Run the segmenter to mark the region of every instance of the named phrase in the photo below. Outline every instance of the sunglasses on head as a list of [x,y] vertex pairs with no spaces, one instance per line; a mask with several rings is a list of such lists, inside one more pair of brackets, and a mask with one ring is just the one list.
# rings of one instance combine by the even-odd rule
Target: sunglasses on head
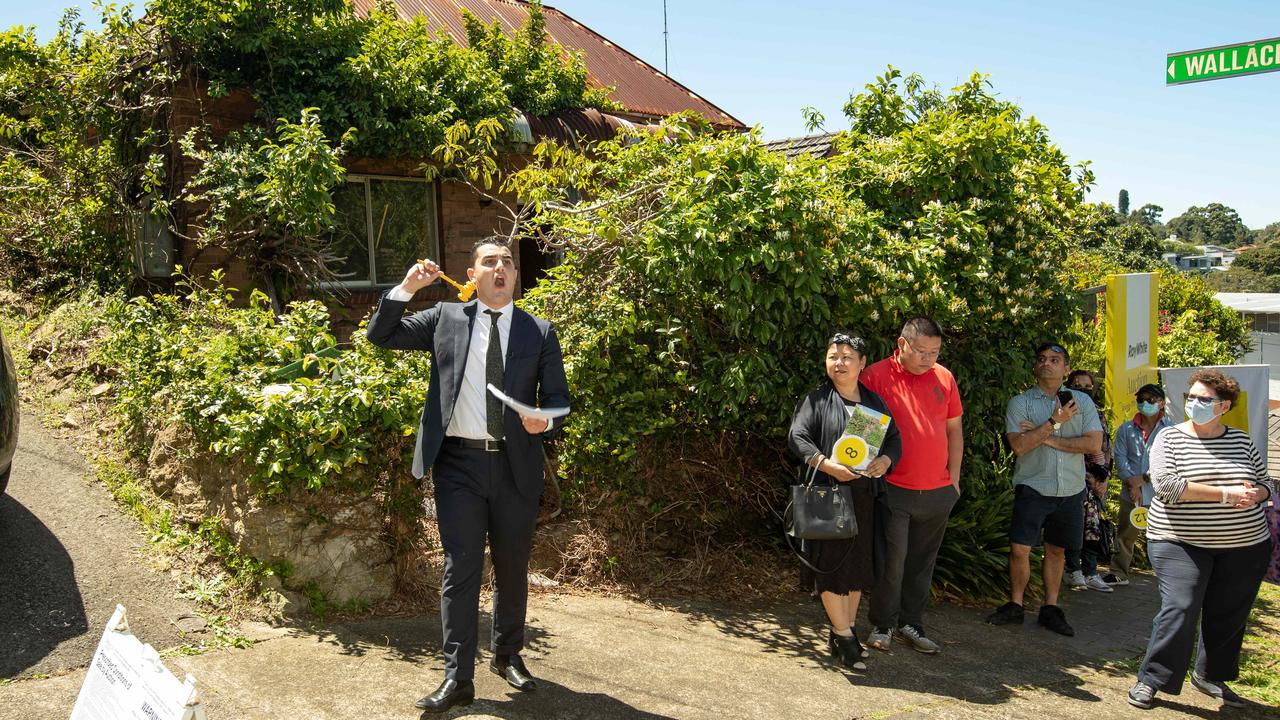
[[859,337],[855,337],[844,333],[835,333],[829,341],[828,345],[838,344],[847,345],[860,353],[864,352],[865,348],[865,343],[863,339]]

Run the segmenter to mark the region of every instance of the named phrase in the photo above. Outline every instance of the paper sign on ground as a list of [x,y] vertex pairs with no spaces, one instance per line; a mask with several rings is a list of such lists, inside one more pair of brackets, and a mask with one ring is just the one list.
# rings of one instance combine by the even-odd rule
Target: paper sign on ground
[[190,674],[181,682],[162,664],[158,654],[151,645],[142,643],[129,631],[124,606],[117,605],[93,657],[85,679],[71,714],[71,720],[202,720],[205,716],[195,694],[195,680]]
[[565,416],[570,412],[570,407],[554,408],[539,408],[522,403],[508,396],[492,384],[488,384],[486,389],[503,403],[523,417],[547,420]]

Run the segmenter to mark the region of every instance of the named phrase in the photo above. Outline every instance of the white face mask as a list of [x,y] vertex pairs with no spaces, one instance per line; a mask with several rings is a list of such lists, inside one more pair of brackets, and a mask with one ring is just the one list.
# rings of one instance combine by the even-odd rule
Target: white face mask
[[1214,411],[1215,406],[1222,401],[1209,401],[1188,399],[1183,407],[1186,415],[1194,424],[1203,425],[1210,423],[1218,416]]

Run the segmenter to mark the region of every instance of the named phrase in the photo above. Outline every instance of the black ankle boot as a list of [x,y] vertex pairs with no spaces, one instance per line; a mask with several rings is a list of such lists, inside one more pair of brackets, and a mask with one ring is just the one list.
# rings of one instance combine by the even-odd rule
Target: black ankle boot
[[829,632],[828,647],[833,659],[838,659],[843,666],[849,669],[859,671],[865,671],[867,667],[863,660],[868,654],[855,635],[847,637],[838,635],[833,631]]

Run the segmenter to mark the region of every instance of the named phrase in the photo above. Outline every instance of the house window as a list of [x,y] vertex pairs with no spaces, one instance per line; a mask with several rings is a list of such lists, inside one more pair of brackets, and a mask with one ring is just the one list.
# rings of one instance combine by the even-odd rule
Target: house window
[[339,284],[354,287],[392,286],[401,281],[411,264],[421,258],[440,258],[435,185],[422,179],[350,176],[347,183],[333,192],[336,213],[335,228],[332,237],[335,255],[343,259],[335,265]]
[[150,278],[167,278],[173,275],[176,261],[174,237],[170,228],[168,213],[164,211],[159,216],[152,213],[156,202],[154,197],[146,197],[142,203],[142,207],[133,213],[135,242],[134,247],[135,265],[141,277]]

